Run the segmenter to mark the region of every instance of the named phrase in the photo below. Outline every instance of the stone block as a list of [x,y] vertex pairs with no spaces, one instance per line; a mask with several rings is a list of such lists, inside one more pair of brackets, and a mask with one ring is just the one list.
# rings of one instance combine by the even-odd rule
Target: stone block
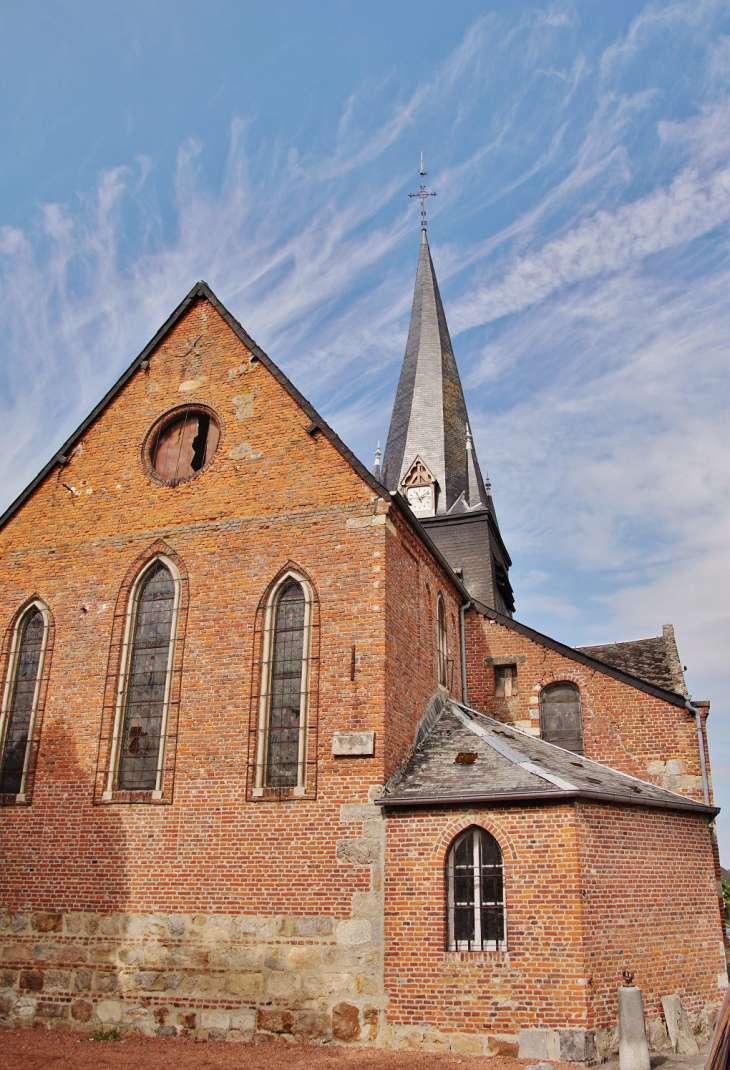
[[344,824],[354,822],[362,822],[375,820],[379,815],[379,808],[372,804],[341,804],[340,809],[340,823]]
[[49,912],[39,912],[33,914],[31,920],[31,926],[33,930],[44,933],[51,932],[61,932],[63,924],[63,916],[61,913]]
[[197,1014],[193,1011],[188,1011],[178,1013],[178,1020],[181,1026],[190,1030],[195,1030],[197,1026]]
[[231,1028],[245,1033],[251,1033],[256,1029],[257,1019],[257,1012],[253,1009],[239,1011],[231,1013]]
[[311,1010],[296,1013],[295,1018],[294,1035],[307,1039],[327,1037],[330,1032],[330,1020],[327,1014]]
[[333,918],[318,916],[290,916],[282,919],[280,934],[287,937],[311,938],[331,935],[334,925]]
[[67,1017],[69,1013],[69,1005],[65,1003],[53,1001],[44,1002],[38,1002],[37,1009],[37,1014],[39,1018],[50,1019],[58,1019]]
[[25,931],[28,923],[28,919],[26,915],[20,914],[16,914],[12,916],[10,923],[10,928],[12,932],[17,933]]
[[35,998],[27,996],[19,998],[15,1005],[14,1011],[17,1017],[26,1023],[32,1019],[36,1015],[37,1002]]
[[349,757],[372,756],[374,752],[374,731],[344,732],[337,732],[333,733],[332,754],[336,757]]
[[80,1022],[88,1022],[92,1019],[93,1007],[91,1003],[82,999],[78,999],[71,1005],[71,1014],[72,1018]]
[[[483,1048],[481,1038],[477,1036],[461,1034],[451,1036],[451,1048],[452,1052],[460,1054],[483,1054]],[[516,1055],[518,1046],[516,1041],[512,1046]],[[495,1049],[494,1054],[510,1054],[512,1053],[497,1051]],[[489,1041],[495,1040],[497,1038],[490,1037]]]
[[45,990],[66,991],[70,988],[71,978],[71,973],[67,970],[61,970],[54,969],[45,971]]
[[281,1034],[291,1034],[294,1028],[295,1022],[294,1014],[290,1011],[286,1010],[270,1010],[262,1008],[258,1010],[257,1021],[257,1029],[265,1032]]
[[376,892],[357,892],[352,895],[351,904],[351,912],[354,917],[366,917],[371,918],[379,916],[382,908],[380,895]]
[[337,998],[347,996],[356,996],[357,990],[355,978],[350,973],[325,973],[321,974],[305,975],[302,979],[302,995],[307,999]]
[[0,989],[8,988],[12,988],[18,979],[18,973],[16,970],[0,969]]
[[105,935],[118,935],[120,930],[120,925],[118,915],[108,915],[102,917],[100,920],[100,931]]
[[259,999],[263,994],[263,976],[259,973],[240,973],[238,974],[227,974],[225,981],[225,991],[242,999]]
[[117,975],[115,971],[97,971],[94,978],[93,991],[100,993],[108,993],[117,990],[118,980]]
[[420,1046],[420,1050],[428,1052],[440,1052],[445,1053],[451,1051],[451,1039],[449,1036],[434,1030],[425,1033]]
[[343,1001],[335,1005],[332,1010],[332,1032],[335,1039],[346,1042],[352,1042],[360,1039],[361,1028],[358,1006]]
[[596,1051],[593,1031],[582,1028],[559,1029],[560,1043],[560,1060],[564,1062],[594,1062],[596,1058]]
[[360,866],[372,865],[379,861],[381,848],[379,840],[369,839],[349,839],[338,841],[336,847],[336,857],[339,862]]
[[669,1037],[673,1051],[680,1054],[691,1055],[699,1055],[699,1047],[695,1039],[689,1019],[678,995],[669,995],[661,999]]
[[[487,1047],[488,1053],[496,1055],[501,1055],[515,1058],[518,1057],[519,1045],[518,1039],[513,1037],[489,1036],[487,1039]],[[482,1050],[480,1045],[480,1052]]]
[[230,1012],[221,1010],[202,1010],[200,1013],[200,1024],[203,1029],[227,1031],[230,1027]]
[[20,974],[19,987],[24,990],[35,992],[42,991],[44,987],[45,979],[44,971],[39,970],[22,970]]
[[90,969],[83,967],[76,970],[74,984],[76,991],[81,992],[90,991],[93,979],[93,974]]
[[650,1050],[661,1050],[670,1047],[670,1043],[665,1023],[662,1019],[653,1019],[646,1023],[647,1039]]
[[122,1015],[122,1007],[120,1002],[112,1000],[102,1000],[96,1006],[96,1015],[100,1022],[105,1025],[112,1025],[117,1024],[121,1021]]
[[18,999],[18,994],[11,988],[5,988],[0,993],[0,1015],[7,1016],[12,1012]]
[[520,1031],[518,1045],[519,1058],[523,1059],[550,1060],[560,1060],[560,1038],[557,1030],[542,1028],[531,1028]]
[[301,982],[300,975],[292,973],[272,972],[266,980],[266,992],[267,996],[275,999],[296,999],[300,997]]
[[346,921],[342,921],[337,925],[336,932],[336,939],[338,944],[347,947],[357,946],[368,943],[372,940],[372,925],[370,921],[366,919],[351,919]]

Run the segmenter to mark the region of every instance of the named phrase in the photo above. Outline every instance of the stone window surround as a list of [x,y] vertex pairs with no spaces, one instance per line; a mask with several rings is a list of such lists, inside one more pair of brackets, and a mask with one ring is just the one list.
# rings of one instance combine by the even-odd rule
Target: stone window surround
[[43,641],[39,659],[28,730],[25,755],[20,790],[16,795],[5,796],[5,801],[22,805],[29,802],[28,782],[31,771],[31,762],[33,755],[37,717],[41,702],[41,692],[45,680],[44,671],[50,644],[49,640],[52,624],[50,612],[44,602],[38,598],[34,598],[23,606],[17,616],[13,626],[0,714],[0,763],[2,759],[11,703],[13,695],[19,652],[19,639],[24,625],[30,613],[36,610],[41,613],[44,623]]
[[269,723],[276,614],[280,594],[288,583],[293,581],[299,584],[304,594],[305,604],[304,635],[302,665],[299,747],[297,785],[287,789],[271,788],[271,792],[280,794],[282,790],[291,798],[301,798],[308,794],[307,773],[308,754],[310,747],[309,732],[310,694],[312,670],[312,645],[314,608],[316,601],[311,583],[303,573],[295,568],[286,568],[279,576],[268,594],[264,613],[262,654],[259,668],[261,687],[258,703],[258,725],[256,735],[254,782],[251,795],[253,799],[266,797],[268,790],[265,785],[266,763]]
[[180,618],[182,586],[183,578],[175,562],[164,551],[157,551],[151,557],[147,558],[137,574],[128,597],[120,662],[116,678],[116,694],[110,754],[101,800],[106,803],[121,801],[117,795],[116,782],[126,700],[126,691],[129,665],[132,651],[132,632],[137,610],[139,592],[150,569],[158,562],[164,564],[172,576],[175,591],[168,658],[157,770],[156,786],[152,792],[145,791],[120,793],[126,802],[129,796],[137,796],[144,801],[148,798],[153,802],[163,801],[165,766],[169,729],[172,683]]

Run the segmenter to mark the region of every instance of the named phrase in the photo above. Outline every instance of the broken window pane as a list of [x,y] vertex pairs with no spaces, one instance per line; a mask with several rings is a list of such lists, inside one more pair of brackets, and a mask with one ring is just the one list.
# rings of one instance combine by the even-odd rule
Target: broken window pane
[[192,476],[211,460],[217,449],[219,438],[219,427],[209,413],[198,410],[189,409],[161,428],[152,451],[152,465],[158,476],[172,483]]
[[266,785],[273,787],[297,786],[302,722],[301,721],[301,700],[305,623],[305,602],[304,593],[299,583],[292,581],[284,589],[278,598],[275,617],[266,771]]
[[34,607],[20,625],[19,646],[15,664],[9,708],[7,714],[7,723],[0,776],[0,793],[18,794],[21,790],[29,733],[36,693],[45,628],[45,622],[41,611]]
[[121,747],[118,774],[118,789],[123,790],[154,790],[157,786],[157,773],[170,651],[170,642],[174,610],[174,582],[169,570],[158,560],[143,580],[136,606],[125,699]]

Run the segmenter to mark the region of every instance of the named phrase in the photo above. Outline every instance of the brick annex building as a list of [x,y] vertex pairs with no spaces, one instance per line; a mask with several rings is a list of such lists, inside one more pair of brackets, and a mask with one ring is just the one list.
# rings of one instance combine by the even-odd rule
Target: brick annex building
[[727,983],[712,825],[714,818],[704,731],[708,703],[690,705],[671,628],[646,641],[574,650],[514,620],[509,559],[469,433],[466,408],[424,230],[407,347],[381,472],[368,472],[202,282],[197,285],[76,433],[0,520],[1,719],[0,724],[0,1011],[5,1022],[91,1029],[115,1025],[168,1035],[331,1041],[467,1052],[528,1052],[581,1061],[605,1050],[623,969],[635,971],[650,1022],[661,1018],[660,996],[678,992],[690,1014],[710,1013]]

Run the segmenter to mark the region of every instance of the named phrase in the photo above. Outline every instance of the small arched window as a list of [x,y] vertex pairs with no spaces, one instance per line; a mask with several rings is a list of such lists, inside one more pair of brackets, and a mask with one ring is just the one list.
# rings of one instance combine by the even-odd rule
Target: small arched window
[[438,663],[438,681],[441,686],[446,687],[448,678],[447,633],[447,629],[445,608],[443,598],[439,595],[437,602],[437,641]]
[[312,594],[309,585],[302,576],[289,571],[276,586],[269,599],[266,611],[257,769],[257,788],[293,788],[301,791],[305,788],[311,633]]
[[111,767],[107,787],[107,797],[114,791],[149,791],[155,798],[161,795],[173,659],[179,602],[180,580],[174,565],[167,558],[157,557],[141,574],[133,588],[129,606],[122,664],[119,680]]
[[0,738],[2,746],[2,757],[0,769],[0,793],[21,796],[25,793],[48,633],[48,615],[41,603],[33,603],[20,617],[14,631],[3,699],[2,718],[0,724]]
[[541,735],[544,740],[579,754],[584,754],[583,732],[580,691],[577,685],[569,681],[562,681],[548,685],[540,693],[540,713]]
[[459,835],[450,847],[447,864],[448,920],[448,949],[456,951],[506,950],[506,943],[504,891],[504,870],[502,852],[495,838],[483,829],[473,826]]

